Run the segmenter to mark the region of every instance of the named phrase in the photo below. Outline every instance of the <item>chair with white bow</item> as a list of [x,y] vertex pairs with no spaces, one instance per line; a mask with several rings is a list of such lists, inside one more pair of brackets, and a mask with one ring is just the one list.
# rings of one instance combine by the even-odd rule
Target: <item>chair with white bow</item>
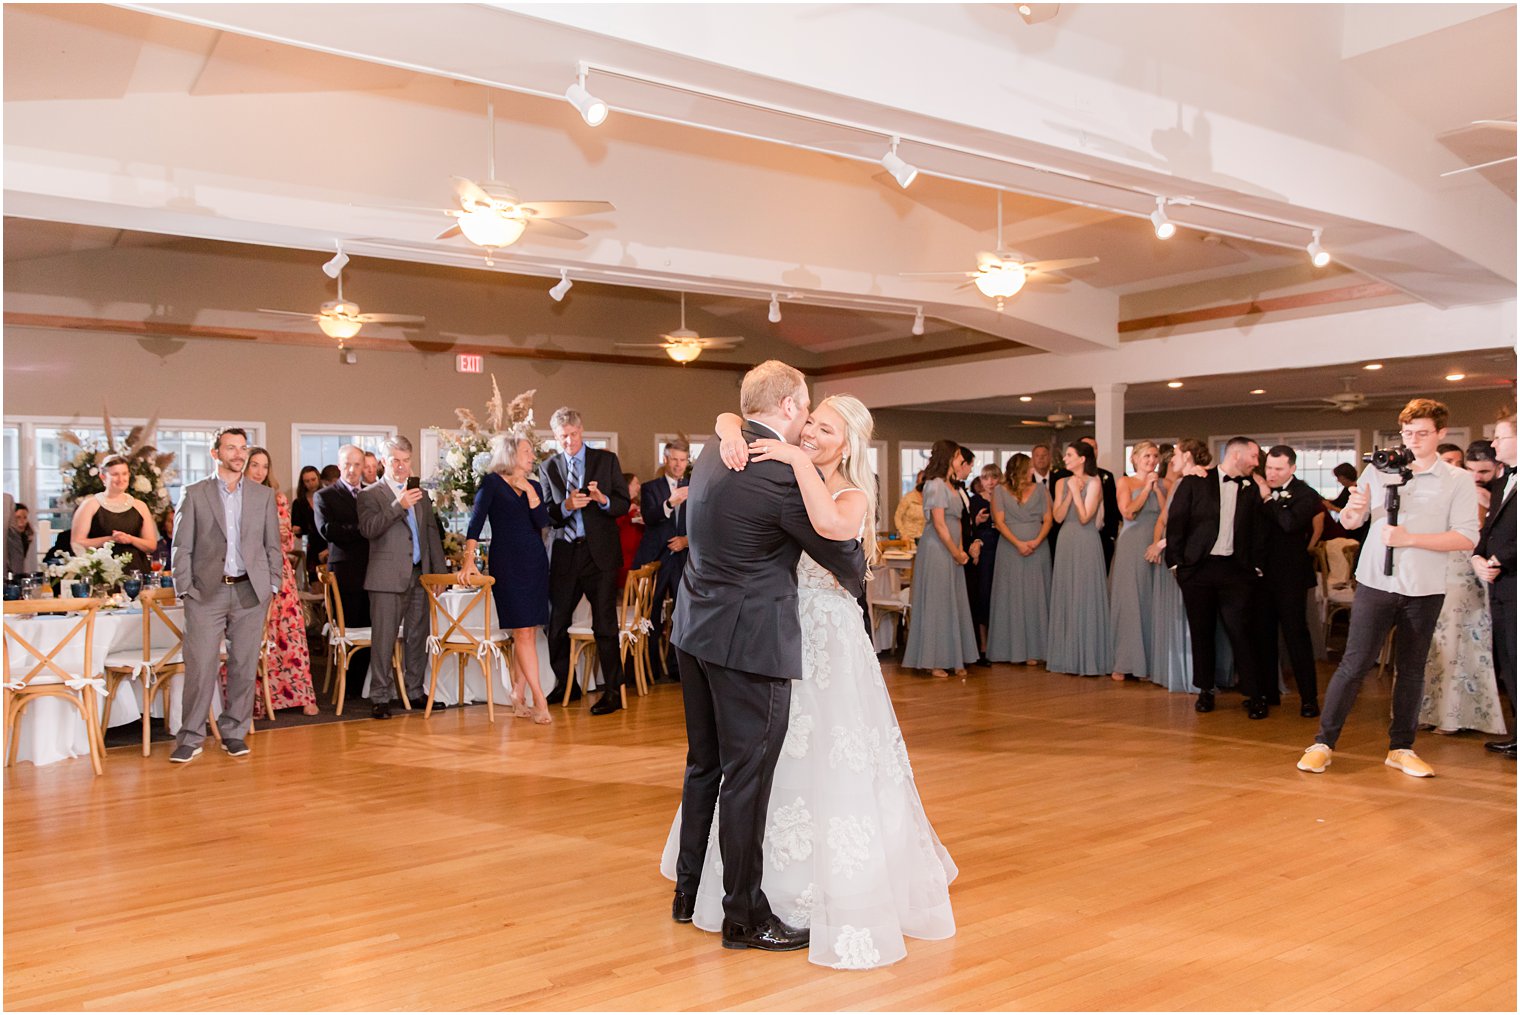
[[[8,743],[6,765],[14,764],[18,745],[17,730],[24,708],[42,697],[60,698],[77,708],[85,724],[91,762],[96,775],[103,775],[104,746],[97,692],[104,690],[105,681],[93,672],[93,641],[95,618],[104,599],[67,599],[8,601],[4,603],[3,656],[4,680],[4,733]],[[47,651],[34,644],[19,630],[21,619],[45,614],[64,614],[59,629],[73,622]],[[82,648],[80,672],[74,674],[59,663],[60,654],[72,656],[76,648]],[[29,658],[33,664],[23,672],[19,660],[13,668],[13,650],[18,658]]]
[[[489,721],[494,723],[494,682],[498,666],[503,667],[506,687],[511,688],[510,667],[512,636],[508,631],[493,630],[492,619],[494,604],[492,598],[493,577],[477,574],[464,577],[448,574],[422,575],[421,581],[429,600],[430,634],[427,644],[432,663],[425,717],[431,715],[440,671],[446,657],[452,655],[456,658],[458,679],[458,705],[466,704],[465,665],[468,658],[478,659],[484,673]],[[453,606],[443,596],[454,585],[462,585],[474,590],[471,594]]]
[[[336,575],[320,572],[323,586],[324,605],[327,621],[323,629],[330,652],[329,676],[335,678],[334,700],[337,715],[342,715],[346,692],[346,676],[353,657],[360,649],[372,647],[372,631],[371,627],[348,627],[345,622],[343,606]],[[401,640],[398,636],[395,647],[393,669],[404,708],[411,712],[412,706],[406,692],[401,653]]]

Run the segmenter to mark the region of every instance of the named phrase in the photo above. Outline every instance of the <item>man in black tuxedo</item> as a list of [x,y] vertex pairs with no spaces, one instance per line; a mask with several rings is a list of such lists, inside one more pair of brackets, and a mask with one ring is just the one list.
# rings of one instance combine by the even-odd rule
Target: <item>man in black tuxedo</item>
[[1318,491],[1296,476],[1296,451],[1287,445],[1277,445],[1267,452],[1264,478],[1257,478],[1264,532],[1263,580],[1259,583],[1256,611],[1261,658],[1269,703],[1276,699],[1280,629],[1300,696],[1301,716],[1311,718],[1319,715],[1316,665],[1307,620],[1307,593],[1316,581],[1308,546],[1321,501]]
[[1221,466],[1198,475],[1186,476],[1178,483],[1168,509],[1165,559],[1176,575],[1190,626],[1194,685],[1200,690],[1194,709],[1200,713],[1213,712],[1215,683],[1215,623],[1222,620],[1233,651],[1251,719],[1262,719],[1268,715],[1268,691],[1250,634],[1250,613],[1254,586],[1259,577],[1262,554],[1259,497],[1250,476],[1251,440],[1237,436],[1228,443]]
[[[1062,474],[1070,475],[1069,471],[1062,468],[1052,469],[1052,452],[1049,444],[1037,444],[1031,450],[1031,481],[1044,490],[1050,503],[1054,504],[1054,493],[1057,481]],[[1047,546],[1052,556],[1057,541],[1060,524],[1053,520],[1050,531],[1041,549]]]
[[[689,489],[686,473],[689,462],[689,445],[684,439],[675,438],[665,445],[661,474],[642,485],[641,508],[645,531],[633,561],[634,568],[658,560],[661,566],[656,578],[651,615],[652,633],[651,643],[658,644],[658,634],[662,629],[665,596],[678,597],[681,579],[688,556],[685,503]],[[656,679],[677,680],[678,667],[672,644],[670,658],[654,660]]]
[[[336,580],[346,627],[370,627],[370,605],[365,583],[369,560],[369,541],[360,530],[357,505],[357,498],[364,487],[363,478],[365,452],[350,443],[339,449],[340,479],[332,484],[317,491],[313,497],[315,526],[328,548],[327,567]],[[353,682],[348,691],[357,692],[368,670],[369,649],[361,649],[355,654],[348,671]]]
[[[1515,511],[1516,419],[1512,416],[1496,424],[1492,443],[1495,457],[1507,466],[1506,474],[1496,477],[1488,486],[1490,508],[1482,532],[1473,552],[1472,565],[1479,578],[1487,584],[1492,618],[1494,659],[1499,681],[1513,708],[1520,712],[1516,702],[1516,515]],[[1517,752],[1515,726],[1511,725],[1509,737],[1484,745],[1491,750],[1515,760]]]
[[[675,613],[673,640],[678,650],[688,741],[673,916],[679,923],[691,920],[717,802],[724,887],[723,947],[782,951],[807,947],[808,930],[788,927],[773,914],[762,888],[762,842],[773,773],[787,730],[792,684],[803,672],[795,569],[802,551],[838,577],[843,587],[858,598],[864,594],[864,565],[857,541],[833,542],[818,535],[810,524],[792,469],[776,461],[753,462],[738,472],[724,466],[715,437],[698,457],[687,502],[689,556]],[[810,402],[802,374],[774,359],[751,369],[741,385],[745,440],[766,437],[796,443]]]
[[604,694],[591,710],[593,715],[611,714],[622,708],[623,669],[621,665],[617,608],[617,576],[622,560],[621,540],[616,518],[628,512],[631,498],[616,454],[585,447],[580,413],[568,407],[560,407],[551,418],[551,427],[561,450],[543,465],[545,504],[554,529],[550,560],[550,619],[547,634],[552,669],[561,686],[574,679],[569,670],[570,649],[569,629],[575,608],[583,594],[589,600]]
[[[1104,515],[1100,533],[1100,539],[1104,553],[1106,567],[1110,567],[1119,531],[1123,520],[1119,509],[1115,478],[1112,472],[1100,467],[1097,472],[1101,484]],[[1096,459],[1099,450],[1097,440],[1089,435],[1080,439],[1092,447]]]

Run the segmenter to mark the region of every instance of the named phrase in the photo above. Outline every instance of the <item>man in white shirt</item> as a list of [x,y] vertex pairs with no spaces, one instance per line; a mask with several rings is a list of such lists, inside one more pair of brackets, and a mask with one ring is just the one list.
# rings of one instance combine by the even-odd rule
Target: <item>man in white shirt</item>
[[[686,476],[690,459],[689,442],[679,437],[668,442],[664,449],[662,472],[641,487],[641,510],[645,531],[633,561],[634,568],[659,560],[661,567],[657,575],[650,618],[655,636],[653,641],[657,646],[664,622],[664,601],[668,595],[673,601],[679,594],[680,583],[687,557],[687,540],[684,507],[689,488]],[[668,659],[651,659],[657,680],[678,680],[675,650],[672,645]]]
[[[1367,466],[1342,511],[1342,525],[1352,530],[1368,517],[1372,521],[1357,569],[1357,582],[1345,652],[1327,690],[1318,736],[1297,764],[1299,770],[1323,773],[1365,677],[1390,630],[1397,628],[1396,682],[1386,764],[1414,777],[1429,777],[1434,770],[1413,752],[1427,655],[1444,598],[1449,557],[1452,552],[1471,553],[1478,536],[1476,489],[1470,475],[1440,460],[1437,449],[1445,437],[1448,411],[1444,404],[1420,397],[1409,402],[1399,416],[1401,436],[1414,462],[1408,467],[1409,479],[1400,486],[1399,525],[1389,525],[1386,510],[1387,487],[1400,485],[1402,476]],[[1385,572],[1388,549],[1393,555],[1391,574]]]

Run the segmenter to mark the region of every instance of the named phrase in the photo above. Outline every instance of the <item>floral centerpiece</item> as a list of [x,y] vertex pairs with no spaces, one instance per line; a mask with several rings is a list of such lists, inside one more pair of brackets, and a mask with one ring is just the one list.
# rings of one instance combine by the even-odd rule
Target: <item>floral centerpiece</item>
[[159,522],[172,509],[167,488],[175,479],[174,453],[159,453],[151,443],[157,424],[157,417],[144,426],[133,427],[119,448],[115,444],[111,419],[107,410],[103,415],[105,439],[103,445],[99,441],[88,444],[75,432],[67,429],[60,432],[60,439],[78,449],[60,466],[66,483],[63,496],[67,506],[72,507],[91,495],[105,491],[100,465],[107,459],[117,454],[126,459],[130,474],[128,492],[146,504],[151,515]]
[[93,588],[115,591],[126,577],[126,567],[131,561],[130,555],[124,552],[117,555],[114,542],[107,542],[82,554],[70,554],[60,563],[48,565],[46,571],[50,578],[89,582]]
[[[533,418],[532,401],[536,388],[517,395],[510,403],[504,403],[496,378],[492,375],[492,395],[486,406],[486,417],[483,424],[468,408],[456,408],[455,413],[461,428],[452,430],[435,427],[430,428],[440,439],[440,457],[438,469],[427,484],[432,491],[436,510],[446,518],[449,533],[457,537],[462,551],[462,534],[466,520],[491,459],[490,441],[498,433],[508,432],[533,439]],[[446,546],[452,556],[455,550]]]

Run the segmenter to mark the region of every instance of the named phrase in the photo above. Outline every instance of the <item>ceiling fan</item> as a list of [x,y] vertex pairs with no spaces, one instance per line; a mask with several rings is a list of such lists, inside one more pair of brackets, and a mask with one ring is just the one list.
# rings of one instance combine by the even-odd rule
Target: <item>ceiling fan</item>
[[1042,427],[1059,431],[1073,425],[1080,424],[1085,426],[1093,424],[1091,420],[1078,420],[1063,410],[1061,404],[1057,403],[1056,411],[1041,419],[1020,419],[1020,425]]
[[358,334],[364,324],[394,324],[408,326],[419,326],[425,323],[425,318],[420,316],[362,312],[357,304],[346,300],[343,295],[342,270],[349,259],[339,243],[336,256],[323,266],[324,273],[336,279],[338,284],[338,298],[323,303],[316,314],[283,310],[259,309],[259,313],[313,320],[326,335],[338,339],[341,350],[345,340]]
[[564,224],[560,219],[613,211],[615,206],[605,201],[522,201],[516,189],[510,183],[496,179],[494,104],[488,100],[488,179],[479,182],[460,176],[451,177],[458,207],[443,212],[456,221],[435,238],[448,239],[462,234],[470,242],[487,250],[490,265],[489,251],[513,245],[529,229],[537,235],[579,240],[587,235],[583,230]]
[[1370,397],[1364,393],[1352,390],[1352,385],[1357,378],[1350,376],[1344,376],[1338,379],[1343,383],[1343,390],[1323,397],[1273,405],[1275,410],[1300,411],[1308,409],[1316,409],[1320,411],[1336,411],[1348,413],[1372,407]]
[[696,360],[704,350],[730,350],[744,340],[738,336],[710,337],[704,338],[695,331],[685,327],[685,293],[681,292],[681,328],[659,336],[664,340],[659,343],[614,343],[618,348],[662,348],[672,360],[684,364]]
[[997,191],[997,248],[995,252],[978,252],[976,270],[955,272],[901,273],[900,277],[939,281],[965,280],[958,289],[973,285],[984,295],[997,300],[997,310],[1002,311],[1005,301],[1019,293],[1026,284],[1064,285],[1072,280],[1058,272],[1098,263],[1098,256],[1039,261],[1027,259],[1018,252],[1004,249],[1002,238],[1002,191]]

